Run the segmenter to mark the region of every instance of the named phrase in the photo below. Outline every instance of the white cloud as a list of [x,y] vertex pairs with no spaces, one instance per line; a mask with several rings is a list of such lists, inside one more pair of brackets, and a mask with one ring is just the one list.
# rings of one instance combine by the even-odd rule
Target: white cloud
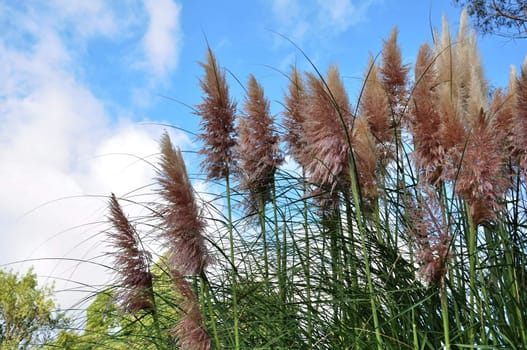
[[312,38],[317,38],[317,40],[322,36],[330,36],[337,35],[348,30],[352,26],[357,24],[367,19],[367,12],[370,7],[383,0],[303,0],[271,0],[271,9],[276,22],[279,26],[278,30],[299,44],[303,41]]
[[317,4],[321,10],[321,18],[326,19],[327,23],[329,23],[333,26],[339,31],[344,31],[348,29],[351,24],[355,21],[359,19],[356,7],[351,0],[317,0]]
[[301,6],[301,2],[297,0],[271,0],[271,8],[273,15],[280,27],[276,29],[288,37],[295,41],[302,41],[308,32],[309,27],[309,23],[307,20],[307,16],[308,12],[305,7]]
[[272,10],[279,20],[284,22],[288,21],[292,21],[299,15],[301,7],[297,0],[273,0],[271,4]]
[[[115,35],[116,21],[111,15],[105,16],[105,2],[100,1],[73,7],[72,2],[56,0],[53,6],[64,5],[60,13],[32,16],[38,8],[26,8],[22,11],[12,8],[7,12],[16,25],[11,28],[1,28],[0,41],[0,181],[0,223],[2,238],[0,249],[0,266],[24,259],[39,259],[25,264],[8,265],[14,269],[23,271],[31,264],[40,276],[53,276],[80,281],[94,287],[88,291],[94,293],[98,283],[104,283],[110,276],[94,264],[63,260],[66,258],[91,260],[105,252],[104,236],[107,195],[112,191],[119,195],[123,195],[151,182],[155,170],[148,163],[124,154],[131,154],[147,159],[157,152],[157,143],[161,129],[140,125],[123,116],[117,121],[109,116],[107,107],[82,79],[82,65],[75,50],[78,45],[87,45],[89,35]],[[69,307],[83,295],[61,293],[59,302]],[[175,132],[171,139],[176,143],[188,146],[189,139]],[[75,22],[78,27],[74,38],[61,33]],[[74,288],[75,284],[58,281],[56,287],[60,289]],[[23,37],[26,41],[22,45],[16,40]],[[0,5],[0,10],[5,10],[8,5]],[[62,260],[41,260],[49,257]],[[81,40],[73,45],[71,41]]]
[[145,0],[144,5],[149,18],[149,22],[148,29],[143,39],[143,44],[147,67],[151,70],[156,77],[160,78],[168,74],[177,66],[178,58],[182,43],[182,36],[180,26],[180,22],[181,6],[171,0]]
[[66,25],[69,29],[73,28],[78,34],[85,38],[95,35],[111,36],[116,34],[119,25],[114,12],[110,6],[110,2],[103,0],[77,1],[62,0],[51,0],[49,5],[58,18],[61,25]]

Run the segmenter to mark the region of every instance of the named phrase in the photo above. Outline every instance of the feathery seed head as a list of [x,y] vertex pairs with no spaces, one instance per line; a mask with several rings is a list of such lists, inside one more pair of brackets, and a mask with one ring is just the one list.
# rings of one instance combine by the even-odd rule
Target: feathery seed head
[[240,186],[242,190],[249,192],[249,198],[245,204],[250,215],[259,210],[261,205],[261,199],[267,201],[270,197],[270,193],[274,180],[274,175],[283,158],[279,150],[279,139],[275,132],[273,127],[274,119],[270,114],[269,107],[269,101],[265,98],[263,89],[252,74],[249,79],[248,90],[248,94],[244,106],[245,116],[239,120],[239,143],[237,147],[237,154],[239,158],[241,173]]
[[140,239],[138,234],[125,215],[113,192],[110,199],[110,214],[109,218],[114,230],[109,233],[110,244],[117,250],[112,253],[115,258],[115,269],[119,276],[121,290],[117,295],[121,302],[125,310],[135,313],[141,310],[154,311],[154,306],[152,284],[152,274],[149,269],[149,254],[141,246]]
[[521,156],[521,165],[524,171],[527,171],[527,58],[526,56],[521,72],[520,77],[516,79],[516,86],[514,123],[513,124],[515,129],[514,134],[516,152]]
[[173,270],[172,273],[173,278],[176,289],[181,295],[183,299],[181,306],[182,315],[175,327],[172,329],[172,333],[178,340],[181,349],[186,350],[207,350],[211,349],[211,343],[210,338],[205,329],[203,319],[198,300],[189,283],[177,270]]
[[402,63],[402,57],[400,48],[397,42],[398,30],[394,28],[389,39],[384,42],[383,48],[381,74],[384,88],[388,96],[389,105],[393,112],[400,118],[401,107],[402,107],[407,96],[407,84],[408,74],[410,67]]
[[439,83],[446,89],[452,92],[452,94],[456,93],[455,89],[451,89],[453,74],[452,70],[454,67],[452,66],[453,48],[449,24],[447,19],[444,15],[442,18],[442,30],[441,34],[435,32],[434,35],[435,50]]
[[495,133],[497,141],[499,142],[501,146],[513,152],[512,146],[513,138],[512,140],[514,110],[509,98],[508,92],[503,92],[501,88],[497,88],[493,95],[489,109],[489,118]]
[[378,195],[376,176],[376,170],[377,156],[375,140],[371,132],[367,121],[364,118],[360,117],[355,119],[352,138],[353,151],[357,168],[358,177],[361,190],[361,197],[371,203]]
[[497,212],[500,208],[499,200],[509,186],[508,180],[505,174],[504,162],[505,156],[504,150],[496,140],[495,135],[483,110],[481,110],[475,127],[469,135],[462,157],[459,171],[457,177],[455,192],[468,202],[471,207],[473,220],[476,225],[495,218]]
[[388,99],[380,74],[378,66],[375,64],[373,56],[370,56],[370,62],[366,75],[364,88],[360,102],[360,112],[361,116],[365,117],[368,122],[371,132],[377,142],[382,144],[388,142],[393,138],[392,123],[390,115],[390,108],[388,104]]
[[508,153],[514,156],[516,152],[515,143],[517,140],[514,136],[515,130],[518,124],[514,124],[515,121],[516,101],[517,96],[516,91],[516,70],[514,66],[511,66],[510,78],[508,87],[506,93],[503,92],[501,88],[498,88],[493,95],[492,101],[489,110],[492,117],[492,124],[496,133],[496,137],[503,148],[508,150]]
[[446,161],[448,164],[457,164],[461,156],[464,146],[466,138],[466,133],[465,128],[456,112],[456,111],[445,89],[440,87],[439,92],[439,101],[438,106],[441,117],[441,126],[440,130],[441,134],[441,142],[443,146],[445,154],[451,159]]
[[234,122],[236,110],[236,103],[229,98],[229,90],[225,76],[225,72],[220,69],[212,50],[208,48],[207,62],[201,64],[205,71],[205,76],[200,80],[200,85],[204,93],[203,102],[196,106],[197,113],[201,118],[201,128],[203,132],[199,135],[199,139],[203,141],[204,145],[200,153],[206,157],[202,164],[202,168],[206,171],[208,179],[224,179],[229,175],[233,160],[232,150],[235,145],[235,133]]
[[443,31],[441,40],[436,41],[436,53],[438,57],[437,62],[440,87],[442,98],[452,105],[452,110],[463,126],[467,129],[472,128],[478,117],[480,108],[487,109],[488,84],[484,77],[480,56],[478,51],[476,37],[474,31],[468,28],[466,18],[467,14],[465,10],[461,16],[461,23],[457,38],[453,41],[450,36],[450,32],[447,20],[443,17]]
[[202,273],[210,261],[203,234],[205,225],[200,213],[186,169],[180,149],[175,150],[167,133],[165,133],[161,140],[161,160],[160,164],[161,170],[157,179],[160,186],[159,192],[166,203],[161,206],[160,211],[165,224],[165,229],[162,234],[170,253],[169,263],[183,273],[190,275],[198,275]]
[[306,98],[306,88],[303,80],[297,69],[293,67],[290,75],[289,94],[285,96],[285,105],[286,109],[283,113],[286,132],[284,136],[284,140],[288,148],[289,153],[300,165],[304,166],[306,159],[305,149],[306,147],[306,143],[304,139],[304,132],[303,128],[304,116],[303,106],[307,103]]
[[422,186],[424,193],[417,198],[405,201],[406,207],[409,217],[411,225],[409,229],[410,234],[415,244],[416,250],[416,259],[420,267],[418,273],[425,281],[438,287],[442,286],[448,271],[448,263],[451,256],[450,247],[451,236],[448,233],[447,229],[437,196],[426,184]]
[[329,69],[326,82],[311,74],[307,74],[308,95],[305,110],[305,119],[303,125],[306,145],[307,161],[305,166],[311,182],[320,186],[333,190],[338,186],[342,187],[349,183],[349,166],[350,144],[349,135],[353,116],[346,91],[338,73],[338,68],[335,66]]
[[413,137],[414,149],[413,157],[417,167],[421,175],[421,180],[431,184],[435,183],[439,178],[442,171],[441,165],[444,159],[444,147],[441,141],[441,116],[438,109],[437,78],[437,73],[435,69],[433,53],[427,43],[420,47],[415,67],[415,74],[416,80],[412,97],[411,112],[412,110],[412,119],[410,124],[410,128]]

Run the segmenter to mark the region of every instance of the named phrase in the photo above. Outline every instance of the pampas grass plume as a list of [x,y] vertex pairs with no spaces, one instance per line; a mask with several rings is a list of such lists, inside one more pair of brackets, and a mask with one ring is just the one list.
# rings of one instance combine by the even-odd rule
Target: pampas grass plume
[[398,33],[398,29],[394,28],[391,33],[390,38],[384,42],[382,56],[382,60],[381,75],[384,87],[387,93],[389,105],[393,112],[397,115],[403,106],[407,96],[407,89],[406,89],[408,74],[410,67],[402,62],[401,50],[397,42]]
[[411,223],[410,234],[414,242],[416,250],[415,255],[419,268],[418,273],[424,281],[437,287],[441,287],[447,274],[449,259],[451,258],[450,247],[451,238],[448,233],[444,220],[442,216],[439,202],[437,197],[430,189],[427,184],[419,186],[424,190],[424,195],[406,202],[406,209]]
[[509,185],[505,172],[504,165],[505,154],[503,149],[497,141],[488,119],[482,109],[474,128],[470,134],[462,158],[459,172],[456,184],[456,192],[464,199],[468,202],[471,207],[471,214],[476,225],[483,222],[491,220],[495,218],[500,208],[499,202]]
[[438,109],[437,78],[437,73],[435,69],[434,62],[433,52],[428,44],[423,44],[419,50],[415,67],[416,82],[412,96],[412,102],[411,106],[412,116],[410,127],[412,134],[414,146],[414,150],[413,157],[417,167],[422,176],[421,181],[433,184],[438,180],[442,170],[441,164],[444,160],[444,147],[441,142],[441,116]]
[[526,58],[523,65],[520,76],[516,81],[516,92],[515,111],[514,122],[515,130],[514,134],[515,138],[515,147],[521,158],[520,162],[524,171],[527,171],[527,58]]
[[269,200],[275,173],[277,168],[283,160],[282,156],[279,150],[279,139],[273,128],[274,118],[270,115],[269,102],[265,97],[263,88],[252,74],[249,79],[247,97],[244,106],[245,116],[240,119],[238,132],[239,136],[239,143],[237,148],[241,171],[240,188],[249,193],[248,199],[245,203],[249,214],[259,211],[262,204],[260,199]]
[[182,350],[207,350],[211,349],[211,343],[210,338],[204,327],[203,319],[198,300],[189,283],[177,270],[173,270],[172,275],[174,282],[176,288],[183,300],[180,306],[182,313],[181,317],[177,322],[171,333],[176,337]]
[[370,130],[368,123],[364,118],[360,117],[355,120],[352,137],[353,149],[361,191],[362,198],[371,202],[378,197],[378,192],[376,180],[376,170],[377,156],[375,140]]
[[219,67],[212,50],[208,48],[206,63],[200,63],[205,71],[205,75],[200,81],[200,85],[204,93],[203,102],[196,106],[197,113],[201,118],[201,127],[203,132],[199,136],[204,145],[200,152],[205,158],[201,165],[207,175],[208,179],[223,179],[230,174],[233,158],[233,148],[236,144],[235,139],[235,131],[234,122],[236,110],[236,103],[230,100],[229,93],[229,89],[224,72]]
[[165,133],[162,137],[160,144],[161,148],[161,160],[160,164],[161,170],[157,179],[160,186],[159,192],[166,203],[161,206],[160,211],[166,228],[161,232],[170,253],[169,262],[172,267],[187,275],[198,275],[202,273],[210,261],[203,234],[205,225],[200,213],[187,172],[185,164],[180,150],[174,148],[169,136]]
[[309,160],[306,164],[306,170],[312,183],[329,188],[333,191],[338,185],[342,186],[349,183],[349,163],[350,147],[349,132],[353,116],[346,91],[340,77],[337,66],[330,67],[326,82],[311,74],[307,75],[308,94],[303,127]]
[[306,89],[305,84],[300,74],[297,69],[293,66],[290,76],[290,82],[287,95],[285,97],[285,105],[286,109],[283,113],[284,120],[283,123],[286,130],[284,137],[283,137],[288,149],[288,154],[290,154],[296,162],[303,166],[306,161],[306,143],[304,137],[304,131],[303,127],[304,117],[302,106],[307,103],[306,98]]
[[152,284],[152,274],[149,269],[149,255],[141,246],[140,239],[138,234],[125,215],[115,195],[112,193],[110,200],[110,214],[109,218],[114,230],[109,233],[110,244],[117,250],[113,254],[115,258],[115,268],[119,276],[122,292],[118,293],[118,297],[125,310],[135,313],[141,310],[154,311],[154,304]]
[[490,107],[489,112],[492,117],[492,124],[501,147],[508,150],[509,153],[514,159],[516,155],[515,143],[516,141],[514,135],[516,128],[515,119],[516,113],[517,93],[516,89],[517,83],[516,70],[515,66],[511,66],[509,83],[506,93],[500,87],[494,92]]
[[391,130],[392,122],[390,116],[390,109],[388,103],[388,98],[382,81],[381,80],[379,68],[375,63],[373,58],[371,55],[368,69],[366,73],[366,78],[364,88],[360,102],[360,115],[365,118],[368,122],[371,132],[378,143],[384,143],[390,141],[393,136],[393,131]]

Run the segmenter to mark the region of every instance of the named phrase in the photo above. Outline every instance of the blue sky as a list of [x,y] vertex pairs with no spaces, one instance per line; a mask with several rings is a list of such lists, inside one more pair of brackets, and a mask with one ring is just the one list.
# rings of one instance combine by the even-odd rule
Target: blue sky
[[[280,104],[287,82],[283,74],[293,63],[305,71],[312,68],[296,48],[277,33],[287,36],[303,49],[321,71],[325,71],[330,64],[338,64],[352,101],[356,100],[361,81],[370,53],[377,54],[395,26],[399,27],[399,38],[405,63],[413,64],[420,44],[432,41],[432,28],[440,29],[443,14],[447,16],[453,31],[457,30],[461,11],[446,0],[325,0],[260,0],[246,1],[164,0],[72,1],[68,0],[26,1],[0,0],[0,184],[0,222],[2,241],[0,248],[0,265],[26,259],[49,257],[91,258],[105,251],[103,236],[106,199],[101,197],[113,192],[121,196],[152,181],[153,169],[135,157],[153,160],[162,128],[151,123],[168,123],[196,132],[199,121],[188,108],[162,96],[167,96],[192,106],[199,103],[201,96],[197,81],[202,74],[198,62],[204,60],[207,40],[222,66],[228,68],[232,94],[240,104],[243,100],[243,89],[234,78],[244,84],[252,72],[263,85],[276,113],[280,113]],[[520,67],[527,51],[527,41],[485,37],[479,39],[487,80],[494,86],[507,86],[510,64]],[[31,263],[42,276],[60,276],[95,283],[102,280],[92,265],[82,266],[55,261],[39,260]],[[191,136],[171,129],[173,140],[185,150],[197,150],[199,146]],[[198,171],[195,159],[188,158],[190,172]],[[24,269],[31,264],[9,264],[9,268]],[[196,181],[195,186],[203,188],[207,185]]]

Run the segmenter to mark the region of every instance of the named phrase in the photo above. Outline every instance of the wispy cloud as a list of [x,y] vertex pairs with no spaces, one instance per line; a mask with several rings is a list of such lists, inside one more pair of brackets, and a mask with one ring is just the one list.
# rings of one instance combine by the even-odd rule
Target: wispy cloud
[[367,8],[371,5],[372,1],[359,1],[358,3],[351,0],[317,0],[317,4],[320,9],[319,21],[326,21],[327,25],[332,27],[337,32],[345,31],[352,25],[358,23],[365,18]]
[[363,21],[367,20],[367,12],[373,5],[381,3],[383,0],[302,0],[271,0],[271,10],[279,30],[292,39],[299,43],[311,38],[319,39],[322,36],[334,36],[346,31],[355,25]]
[[110,2],[102,0],[80,1],[58,0],[53,0],[48,3],[51,11],[55,14],[55,22],[66,27],[82,37],[87,38],[96,35],[110,36],[117,35],[120,25],[119,21],[116,17],[116,11],[110,6]]
[[170,0],[145,0],[144,5],[149,18],[149,22],[148,29],[143,39],[144,52],[147,66],[156,77],[160,78],[170,73],[177,65],[182,43],[182,34],[180,26],[181,5]]
[[302,6],[300,1],[296,0],[271,0],[271,10],[277,25],[279,26],[278,30],[282,32],[295,41],[302,41],[309,29],[309,25],[307,18],[309,10]]

